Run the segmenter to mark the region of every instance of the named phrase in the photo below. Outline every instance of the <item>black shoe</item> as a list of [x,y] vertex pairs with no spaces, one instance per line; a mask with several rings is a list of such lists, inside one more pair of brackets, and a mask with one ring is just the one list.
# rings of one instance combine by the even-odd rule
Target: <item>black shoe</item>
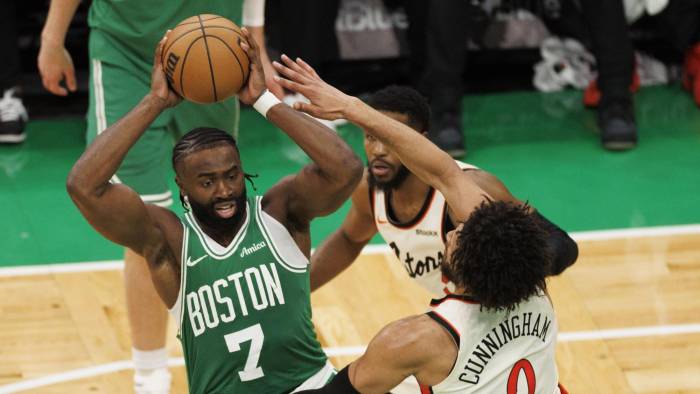
[[3,97],[0,100],[0,143],[9,144],[15,144],[23,142],[26,138],[25,127],[28,117],[26,110],[21,99],[17,96],[14,88],[3,91]]
[[464,145],[464,139],[459,117],[451,114],[447,114],[440,117],[434,129],[431,133],[432,139],[435,144],[454,158],[462,158],[466,153]]
[[637,131],[632,100],[616,100],[600,105],[598,109],[598,122],[602,145],[609,150],[626,150],[634,148],[637,144]]

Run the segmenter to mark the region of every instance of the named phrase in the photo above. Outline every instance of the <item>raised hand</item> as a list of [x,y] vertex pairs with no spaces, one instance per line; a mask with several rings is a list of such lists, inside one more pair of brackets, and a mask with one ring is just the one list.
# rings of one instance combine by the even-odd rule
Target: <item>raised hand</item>
[[172,107],[178,104],[182,99],[176,92],[171,89],[167,81],[166,75],[162,63],[162,53],[170,31],[168,30],[157,46],[154,56],[151,83],[151,94],[161,100],[162,104],[166,107]]
[[241,102],[250,105],[254,103],[266,89],[265,73],[261,59],[259,47],[248,29],[244,27],[241,30],[246,40],[241,42],[241,47],[248,55],[250,62],[250,73],[246,84],[241,90],[238,95]]
[[306,103],[298,102],[293,105],[295,109],[304,112],[317,118],[332,120],[343,118],[343,111],[351,103],[353,98],[345,94],[321,79],[313,68],[300,58],[298,58],[294,61],[284,54],[281,58],[284,64],[277,62],[273,62],[273,65],[278,72],[287,78],[275,78],[284,87],[295,92],[300,93],[309,99],[310,103]]

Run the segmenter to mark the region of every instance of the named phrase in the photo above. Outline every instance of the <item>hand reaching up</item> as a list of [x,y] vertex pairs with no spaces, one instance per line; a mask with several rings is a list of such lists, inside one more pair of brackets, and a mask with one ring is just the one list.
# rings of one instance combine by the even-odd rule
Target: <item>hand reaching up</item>
[[278,72],[286,78],[277,77],[275,80],[285,88],[305,96],[311,103],[306,103],[298,102],[293,105],[295,109],[306,113],[317,118],[329,120],[334,120],[343,118],[343,111],[351,104],[353,97],[347,95],[327,83],[321,79],[313,68],[300,58],[298,58],[294,61],[285,55],[281,57],[283,64],[275,61],[273,65]]

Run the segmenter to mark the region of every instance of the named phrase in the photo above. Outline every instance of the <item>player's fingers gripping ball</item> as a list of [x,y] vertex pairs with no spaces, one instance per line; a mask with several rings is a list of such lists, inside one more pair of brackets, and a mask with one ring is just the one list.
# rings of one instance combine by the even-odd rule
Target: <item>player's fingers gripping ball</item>
[[172,88],[181,96],[191,101],[199,103],[211,103],[224,100],[236,94],[244,86],[249,74],[249,58],[240,45],[244,38],[239,27],[231,21],[221,16],[209,14],[201,14],[183,20],[170,32],[162,54],[162,62],[165,73]]

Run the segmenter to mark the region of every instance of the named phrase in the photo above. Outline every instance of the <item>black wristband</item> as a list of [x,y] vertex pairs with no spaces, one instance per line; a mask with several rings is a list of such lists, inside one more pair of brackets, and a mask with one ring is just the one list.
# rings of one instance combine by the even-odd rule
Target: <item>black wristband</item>
[[540,222],[542,227],[549,235],[548,242],[552,255],[552,264],[549,275],[559,275],[576,261],[578,256],[578,247],[576,243],[566,232],[543,216],[539,212],[535,211],[536,216]]

